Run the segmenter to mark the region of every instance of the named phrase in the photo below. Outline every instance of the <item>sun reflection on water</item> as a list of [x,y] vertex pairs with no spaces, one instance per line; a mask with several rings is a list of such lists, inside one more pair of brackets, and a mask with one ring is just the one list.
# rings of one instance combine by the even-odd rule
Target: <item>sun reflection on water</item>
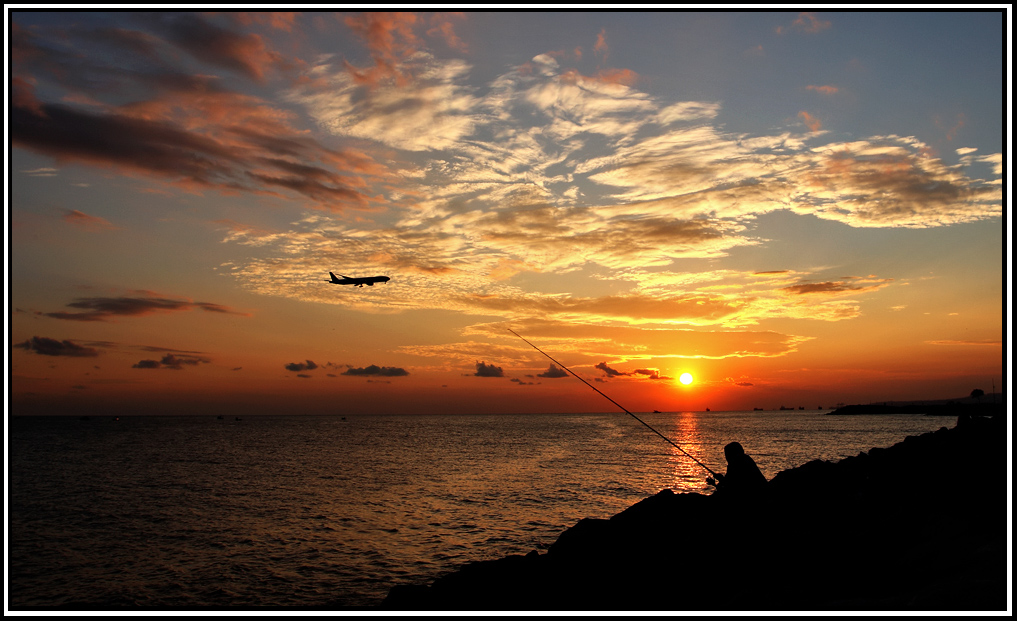
[[704,448],[703,438],[700,429],[698,413],[692,412],[677,412],[669,415],[674,429],[670,439],[689,455],[683,454],[678,448],[670,447],[668,466],[673,480],[672,487],[676,492],[702,492],[706,486],[704,481],[708,474],[704,468],[688,457],[690,455],[716,471],[716,466],[710,464],[711,457]]

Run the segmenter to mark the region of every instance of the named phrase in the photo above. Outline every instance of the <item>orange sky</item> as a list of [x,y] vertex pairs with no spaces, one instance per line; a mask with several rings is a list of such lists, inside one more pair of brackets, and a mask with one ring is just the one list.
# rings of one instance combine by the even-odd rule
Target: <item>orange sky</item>
[[[634,411],[810,407],[888,400],[953,398],[1008,386],[1009,228],[1003,225],[1003,78],[1001,13],[408,13],[15,13],[10,20],[8,280],[10,299],[8,399],[12,413],[337,413],[611,411],[612,405],[511,334],[510,327]],[[352,276],[389,275],[391,282],[363,288],[328,285],[328,271]],[[676,380],[685,371],[696,378],[688,387]]]

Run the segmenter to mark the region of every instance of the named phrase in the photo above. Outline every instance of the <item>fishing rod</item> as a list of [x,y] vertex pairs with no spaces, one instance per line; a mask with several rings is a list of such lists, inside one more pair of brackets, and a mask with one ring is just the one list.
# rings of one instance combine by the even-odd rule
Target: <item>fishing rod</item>
[[578,379],[626,413],[676,448],[683,454],[699,465],[716,478],[723,478],[671,440],[662,434],[644,421],[591,384],[567,367],[556,360],[529,341],[510,328],[508,330],[542,354],[570,374]]

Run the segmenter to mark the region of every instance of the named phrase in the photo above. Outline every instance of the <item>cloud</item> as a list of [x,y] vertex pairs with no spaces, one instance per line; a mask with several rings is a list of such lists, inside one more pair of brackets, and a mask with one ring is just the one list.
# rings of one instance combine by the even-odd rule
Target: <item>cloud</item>
[[161,361],[162,365],[167,368],[176,369],[182,369],[186,366],[198,366],[199,364],[212,362],[209,359],[202,357],[183,355],[166,354]]
[[[100,113],[81,111],[61,105],[44,104],[44,118],[20,108],[13,108],[10,115],[11,138],[14,145],[65,161],[73,161],[96,166],[116,167],[126,172],[142,173],[196,188],[275,193],[274,188],[295,192],[336,210],[348,207],[358,208],[367,206],[370,200],[347,178],[321,167],[300,165],[289,159],[268,156],[268,144],[259,144],[259,136],[252,131],[220,133],[221,128],[212,128],[215,137],[184,129],[172,122],[133,117],[120,112]],[[325,158],[330,155],[312,142],[288,141],[288,147],[301,156]],[[263,150],[266,155],[252,158],[251,153]]]
[[1002,163],[1003,161],[1002,154],[997,153],[984,156],[973,158],[977,161],[989,164],[992,166],[993,175],[1002,176]]
[[471,228],[484,231],[479,238],[475,232],[472,242],[476,245],[501,252],[503,256],[522,257],[542,271],[566,268],[590,262],[613,268],[670,264],[675,258],[721,256],[729,249],[751,243],[737,234],[744,230],[740,225],[715,221],[648,216],[640,218],[612,217],[609,211],[599,214],[584,210],[569,210],[546,207],[510,207],[488,213],[471,213],[447,218],[446,225],[464,233]]
[[813,132],[819,131],[822,127],[822,123],[806,111],[800,111],[797,116],[802,119],[803,123]]
[[165,175],[182,175],[210,186],[216,178],[228,176],[228,165],[235,159],[228,149],[218,142],[181,130],[168,124],[153,122],[116,115],[81,112],[61,105],[44,105],[45,117],[25,112],[23,108],[14,108],[11,112],[11,137],[15,145],[66,160],[80,160],[85,162],[109,163]]
[[404,79],[403,75],[398,68],[399,62],[413,53],[422,45],[413,30],[418,21],[418,17],[414,12],[366,12],[344,17],[343,22],[356,34],[365,40],[374,60],[374,67],[359,72],[349,65],[349,70],[359,82],[374,84],[383,79]]
[[593,47],[594,51],[601,53],[606,59],[609,49],[605,37],[606,33],[606,29],[602,28],[600,32],[597,36],[596,41]]
[[814,85],[809,85],[804,88],[820,93],[824,95],[831,95],[836,94],[839,90],[837,87],[829,85],[824,85],[820,86]]
[[391,377],[406,376],[410,373],[403,368],[395,367],[376,366],[372,364],[367,367],[359,368],[350,367],[341,375],[354,376],[376,376]]
[[[696,277],[669,271],[673,259],[654,254],[664,247],[678,253],[682,243],[711,243],[718,238],[703,225],[670,227],[673,239],[661,234],[659,247],[626,230],[624,223],[613,235],[606,230],[602,237],[567,233],[577,227],[544,209],[516,211],[508,207],[499,215],[447,216],[416,228],[407,226],[400,230],[372,229],[369,237],[357,235],[346,226],[315,217],[305,221],[307,228],[284,234],[235,230],[232,239],[239,243],[266,244],[276,249],[277,258],[263,258],[241,266],[226,265],[241,277],[240,285],[256,292],[344,306],[362,311],[393,312],[417,308],[438,309],[515,318],[543,317],[560,321],[608,324],[622,320],[638,324],[749,325],[766,318],[786,317],[840,320],[857,315],[857,304],[835,300],[790,304],[781,288],[801,284],[802,279],[824,281],[832,279],[778,269],[756,274],[749,272],[697,273]],[[629,293],[596,297],[527,292],[512,284],[509,277],[520,270],[566,274],[579,266],[597,264],[610,268],[605,277],[629,289]],[[314,284],[322,277],[321,265],[356,264],[368,272],[387,273],[398,269],[398,277],[369,296],[336,296]],[[655,223],[641,222],[632,226],[648,231]],[[695,291],[712,279],[711,290]],[[625,247],[631,233],[633,245]],[[427,264],[413,257],[426,257]],[[526,257],[526,261],[506,257]]]
[[294,27],[296,18],[301,13],[297,12],[287,12],[273,11],[271,12],[236,12],[230,14],[236,23],[242,26],[246,26],[255,23],[269,26],[274,29],[281,30],[287,32],[292,32]]
[[937,340],[925,341],[926,344],[945,346],[1002,346],[1002,340],[986,339],[982,339],[980,340]]
[[208,358],[186,355],[181,355],[167,354],[159,361],[148,359],[142,360],[132,366],[132,368],[143,369],[157,369],[162,368],[174,370],[182,370],[188,366],[197,366],[201,364],[211,362]]
[[[567,322],[533,318],[511,322],[515,330],[537,341],[545,351],[560,353],[571,369],[583,364],[604,371],[609,377],[626,374],[608,366],[605,357],[621,362],[653,358],[714,359],[752,357],[779,357],[795,352],[798,346],[811,338],[767,330],[680,328],[659,324],[649,324],[645,326]],[[509,322],[472,325],[464,333],[473,336],[484,336],[491,339],[513,339],[505,329]],[[524,346],[519,349],[500,350],[500,355],[518,361],[531,359],[543,361],[536,353]],[[471,342],[455,345],[463,350],[479,350],[480,344]],[[413,348],[405,352],[427,355],[427,349]],[[446,348],[434,348],[433,355],[449,355]]]
[[123,316],[144,316],[157,313],[185,311],[198,309],[210,312],[245,316],[249,315],[218,304],[160,297],[102,297],[80,298],[66,305],[71,308],[84,309],[84,312],[56,312],[44,313],[45,316],[66,320],[91,322],[96,321],[107,321],[113,318]]
[[[35,79],[17,76],[12,77],[11,92],[11,104],[16,107],[26,111],[30,114],[40,117],[45,118],[46,114],[43,109],[42,104],[35,95]],[[36,176],[54,176],[54,174],[47,171]],[[15,22],[11,22],[13,27]]]
[[557,378],[568,377],[569,374],[564,370],[557,367],[553,364],[550,364],[547,370],[543,373],[537,374],[537,377],[548,378]]
[[390,146],[411,151],[437,151],[454,146],[474,131],[474,109],[477,102],[468,89],[458,83],[466,77],[468,65],[460,60],[435,61],[429,54],[419,53],[404,64],[406,84],[369,81],[349,72],[346,67],[336,66],[327,61],[313,68],[310,72],[317,77],[314,82],[296,87],[287,98],[302,105],[324,130],[334,134],[377,141]]
[[788,26],[778,26],[776,29],[778,36],[793,31],[814,34],[830,28],[832,24],[829,20],[820,20],[814,12],[801,12],[797,18]]
[[893,279],[870,279],[859,280],[859,282],[834,281],[818,282],[805,282],[785,287],[782,290],[788,293],[797,295],[816,294],[836,294],[848,292],[850,293],[876,290],[888,285]]
[[644,296],[638,295],[587,297],[523,295],[507,297],[493,296],[475,296],[467,301],[478,311],[495,312],[515,317],[538,316],[564,321],[577,320],[607,322],[622,319],[630,323],[655,322],[701,324],[719,323],[737,314],[746,302],[703,295]]
[[453,21],[449,18],[453,17],[464,20],[465,16],[462,12],[455,12],[453,13],[438,13],[432,16],[430,22],[431,27],[427,32],[428,36],[440,36],[445,42],[448,47],[457,51],[465,53],[469,51],[467,45],[456,35]]
[[799,179],[800,189],[793,203],[794,212],[811,213],[822,218],[840,221],[855,227],[903,227],[924,228],[978,220],[1001,214],[999,188],[992,184],[968,179],[961,174],[959,167],[948,167],[940,160],[919,155],[924,146],[913,139],[888,137],[884,139],[827,145],[814,151],[809,165]]
[[54,356],[77,357],[96,357],[100,353],[96,349],[79,345],[69,340],[58,340],[45,337],[33,336],[32,338],[21,343],[12,346],[27,350],[41,355]]
[[[723,220],[790,208],[858,226],[862,219],[828,209],[826,203],[814,201],[815,193],[798,191],[820,174],[825,150],[863,146],[866,141],[809,149],[805,141],[820,138],[822,123],[805,110],[800,117],[815,135],[798,136],[788,133],[750,138],[722,132],[707,122],[718,114],[718,103],[678,102],[666,106],[631,87],[581,75],[573,70],[563,70],[548,54],[533,58],[529,71],[514,70],[493,81],[487,92],[456,86],[469,66],[436,61],[425,55],[405,61],[421,75],[400,88],[357,97],[341,79],[326,93],[294,92],[293,100],[304,103],[321,124],[339,134],[360,137],[411,151],[430,149],[448,153],[422,172],[430,198],[416,205],[417,223],[428,221],[422,214],[458,215],[465,224],[485,226],[496,211],[462,210],[467,205],[542,204],[559,220],[556,235],[562,240],[576,225],[595,224],[610,212],[615,226],[635,226],[653,217],[706,223],[716,229],[732,225]],[[890,136],[869,140],[870,150],[896,145],[908,160],[931,171],[935,167],[954,177],[953,173],[925,155],[928,149],[913,139]],[[990,183],[955,177],[985,197],[964,209],[987,217],[1000,196],[986,191]],[[722,252],[747,240],[727,234],[710,253]],[[574,206],[580,196],[598,207],[584,212],[560,209]],[[859,196],[862,202],[883,203],[885,199],[867,191]],[[428,94],[436,89],[446,95],[443,109]],[[593,146],[609,154],[591,157],[585,150]],[[537,123],[545,140],[534,140],[533,123]],[[915,217],[930,221],[932,208]],[[409,122],[391,112],[407,110]],[[829,93],[832,87],[814,86],[820,92]],[[900,226],[883,220],[880,226]],[[450,203],[461,207],[449,212]],[[525,239],[541,240],[528,233]]]
[[159,49],[162,43],[161,39],[149,33],[120,27],[106,27],[72,26],[66,34],[86,41],[92,45],[101,45],[120,52],[137,56],[149,61],[157,61],[159,56]]
[[52,177],[57,175],[57,169],[48,167],[44,167],[40,168],[20,171],[23,175],[24,174],[35,177]]
[[[193,192],[211,190],[309,198],[328,209],[369,208],[374,195],[367,186],[388,175],[386,168],[359,151],[338,151],[322,146],[293,125],[300,117],[292,111],[271,105],[259,98],[229,89],[229,77],[184,74],[161,59],[173,55],[160,53],[149,59],[127,41],[145,41],[152,46],[167,47],[161,38],[134,31],[121,31],[111,36],[81,27],[57,33],[41,30],[36,34],[16,28],[19,71],[12,85],[15,91],[8,119],[12,144],[61,161],[115,169],[120,173],[151,178]],[[205,57],[256,79],[264,75],[262,58],[243,47],[257,44],[257,35],[237,35],[193,15],[166,15],[140,18],[142,23],[192,51],[207,50]],[[50,91],[71,91],[60,103],[40,101],[34,92],[41,79]],[[70,46],[65,39],[101,37],[115,55],[94,45]],[[122,92],[132,92],[129,103],[123,103]]]
[[[402,179],[386,194],[394,222],[363,229],[325,217],[307,217],[286,230],[262,231],[235,225],[227,240],[264,249],[257,258],[227,266],[248,290],[378,312],[425,308],[601,324],[620,321],[654,324],[739,327],[778,317],[838,321],[858,316],[860,305],[836,295],[792,295],[819,291],[818,283],[839,281],[825,274],[801,274],[778,283],[741,274],[701,290],[696,282],[681,290],[663,281],[678,278],[675,263],[682,258],[719,258],[741,247],[770,243],[753,235],[750,222],[759,215],[781,210],[861,227],[933,227],[997,217],[1002,213],[1001,157],[986,160],[998,177],[983,182],[929,155],[930,149],[912,136],[880,136],[849,142],[835,142],[807,112],[801,117],[815,129],[806,133],[801,126],[754,136],[731,133],[715,121],[722,108],[718,102],[660,100],[640,90],[620,72],[587,76],[559,64],[572,54],[542,54],[478,87],[466,85],[472,66],[460,60],[439,60],[423,48],[421,18],[361,17],[355,26],[378,59],[386,60],[398,75],[370,83],[358,81],[340,61],[325,57],[305,70],[306,80],[287,92],[287,100],[304,108],[320,125],[339,137],[357,139],[406,156]],[[385,289],[366,296],[336,298],[314,286],[323,264],[350,264],[400,274]],[[631,288],[614,295],[590,298],[523,291],[518,285],[528,273],[558,275],[595,272]],[[802,14],[798,28],[822,27],[822,20]],[[965,153],[964,166],[983,162]],[[842,294],[860,285],[844,281]]]
[[538,385],[541,383],[539,382],[527,382],[521,379],[517,378],[512,378],[508,381],[514,382],[520,385]]
[[604,372],[606,377],[645,376],[651,380],[662,380],[673,379],[669,377],[661,375],[658,369],[641,368],[633,370],[632,372],[622,372],[608,366],[606,362],[601,362],[593,366]]
[[289,363],[285,365],[286,369],[294,372],[308,370],[313,370],[318,368],[317,364],[310,360],[306,360],[306,362],[302,363]]
[[195,14],[181,13],[160,13],[151,22],[170,42],[199,60],[238,73],[258,82],[263,82],[268,68],[282,64],[282,56],[268,48],[261,36],[254,34],[242,34],[219,26]]
[[93,232],[104,230],[117,230],[118,228],[103,218],[89,215],[77,210],[65,210],[65,214],[62,217],[63,220],[85,230]]
[[643,375],[652,380],[664,380],[673,379],[670,377],[661,375],[658,369],[652,369],[645,368],[641,369],[635,369],[632,373],[632,375]]
[[476,372],[472,375],[479,377],[504,377],[503,369],[492,364],[490,366],[484,362],[476,362]]
[[965,115],[962,113],[957,115],[954,122],[948,126],[941,118],[937,116],[933,119],[937,127],[944,131],[947,141],[952,141],[960,130],[966,125],[967,120]]
[[601,362],[597,364],[596,363],[595,368],[602,370],[606,376],[611,377],[615,377],[631,375],[628,373],[619,371],[612,368],[608,366],[606,362]]

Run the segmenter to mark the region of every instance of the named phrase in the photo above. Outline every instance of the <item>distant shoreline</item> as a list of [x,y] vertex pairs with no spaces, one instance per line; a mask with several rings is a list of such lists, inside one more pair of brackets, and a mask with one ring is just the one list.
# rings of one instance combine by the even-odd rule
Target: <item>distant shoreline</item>
[[827,415],[875,415],[898,414],[920,414],[930,416],[950,416],[955,417],[964,415],[975,416],[992,416],[1004,414],[1004,403],[931,403],[929,404],[915,404],[901,405],[879,404],[853,405],[844,406],[828,412]]

